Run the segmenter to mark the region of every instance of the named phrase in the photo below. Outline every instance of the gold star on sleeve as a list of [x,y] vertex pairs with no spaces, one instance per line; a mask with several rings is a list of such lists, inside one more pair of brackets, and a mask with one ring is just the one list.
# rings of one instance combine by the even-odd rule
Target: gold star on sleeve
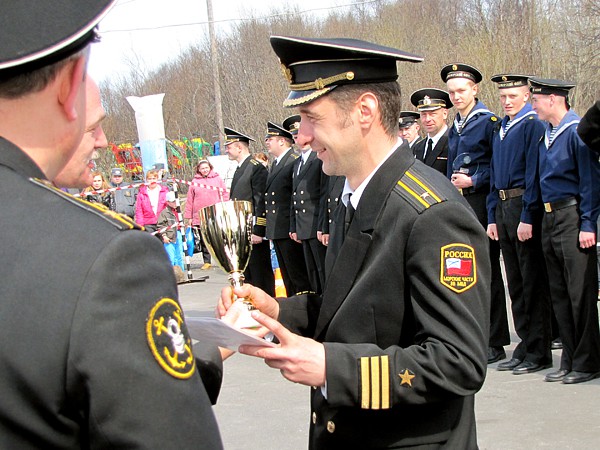
[[407,369],[406,368],[404,372],[399,374],[399,376],[401,379],[401,385],[407,384],[408,386],[412,387],[412,379],[416,376]]

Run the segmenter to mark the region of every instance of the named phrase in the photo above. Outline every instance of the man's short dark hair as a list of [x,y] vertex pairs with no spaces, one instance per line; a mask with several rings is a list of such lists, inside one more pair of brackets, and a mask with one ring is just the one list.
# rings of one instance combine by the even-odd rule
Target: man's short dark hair
[[340,108],[342,111],[349,112],[352,107],[359,96],[366,92],[371,92],[378,98],[380,109],[382,125],[386,133],[390,136],[396,136],[398,129],[398,119],[401,109],[401,90],[398,82],[387,82],[383,83],[378,83],[346,85],[340,86],[331,91],[328,95]]
[[45,88],[54,80],[61,69],[71,62],[83,56],[88,57],[89,53],[89,46],[80,51],[52,64],[33,70],[22,73],[17,73],[5,78],[0,74],[0,98],[9,99],[14,99],[19,98],[27,94],[34,93],[41,91]]

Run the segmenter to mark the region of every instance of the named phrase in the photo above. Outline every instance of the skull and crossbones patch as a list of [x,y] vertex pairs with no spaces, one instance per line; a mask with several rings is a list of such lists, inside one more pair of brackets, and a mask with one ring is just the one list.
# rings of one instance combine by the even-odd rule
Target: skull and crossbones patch
[[151,352],[162,369],[172,376],[179,379],[186,379],[191,377],[195,371],[196,366],[192,351],[192,346],[183,317],[182,311],[179,305],[175,300],[168,298],[162,298],[154,305],[149,314],[146,324],[146,335]]

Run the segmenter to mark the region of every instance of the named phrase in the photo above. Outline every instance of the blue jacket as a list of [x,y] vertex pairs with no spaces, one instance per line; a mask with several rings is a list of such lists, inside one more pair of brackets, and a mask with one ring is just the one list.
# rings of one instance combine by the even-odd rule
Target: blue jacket
[[547,124],[546,133],[539,143],[539,162],[541,193],[544,202],[554,202],[572,197],[578,198],[581,218],[580,231],[596,232],[596,223],[600,210],[600,164],[597,157],[581,140],[576,131],[576,127],[580,120],[577,114],[570,109],[559,124],[553,142],[549,144],[549,139],[552,129],[551,124]]
[[521,188],[525,189],[523,196],[523,206],[520,221],[532,225],[535,213],[540,211],[541,199],[539,186],[538,159],[538,152],[537,147],[545,129],[544,123],[538,119],[530,104],[526,104],[516,116],[507,131],[508,116],[504,117],[499,128],[494,131],[492,144],[493,152],[492,161],[490,169],[490,193],[487,200],[488,218],[488,223],[495,223],[495,213],[498,202],[498,190]]
[[456,116],[453,126],[449,128],[448,139],[448,160],[447,175],[450,179],[453,172],[453,164],[457,156],[465,153],[469,154],[471,159],[469,175],[472,180],[474,191],[489,190],[490,170],[490,165],[492,150],[492,132],[499,122],[499,118],[489,111],[483,103],[478,100],[473,109],[467,116],[462,128],[459,126],[460,114]]

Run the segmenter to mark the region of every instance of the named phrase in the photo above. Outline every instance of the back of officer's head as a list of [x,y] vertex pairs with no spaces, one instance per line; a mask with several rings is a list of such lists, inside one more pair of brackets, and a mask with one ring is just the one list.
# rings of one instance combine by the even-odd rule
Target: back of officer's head
[[59,72],[70,64],[82,58],[86,61],[89,54],[89,44],[96,39],[96,26],[114,4],[116,0],[55,0],[32,2],[3,2],[0,18],[0,91],[0,99],[16,99],[42,90],[54,80]]

